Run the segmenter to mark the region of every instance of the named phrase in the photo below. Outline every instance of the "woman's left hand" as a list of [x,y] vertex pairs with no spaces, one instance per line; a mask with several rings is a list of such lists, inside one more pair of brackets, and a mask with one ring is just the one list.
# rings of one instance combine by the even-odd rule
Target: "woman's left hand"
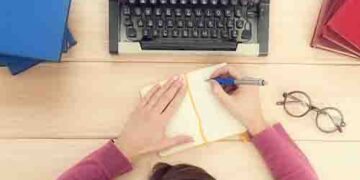
[[127,157],[131,159],[136,156],[152,152],[156,152],[186,143],[192,142],[192,138],[188,136],[179,136],[171,138],[166,137],[165,133],[167,125],[172,116],[176,113],[186,93],[186,89],[184,81],[180,76],[176,76],[168,80],[163,86],[158,85],[154,86],[146,96],[142,98],[141,102],[138,104],[124,128],[122,133],[115,143]]

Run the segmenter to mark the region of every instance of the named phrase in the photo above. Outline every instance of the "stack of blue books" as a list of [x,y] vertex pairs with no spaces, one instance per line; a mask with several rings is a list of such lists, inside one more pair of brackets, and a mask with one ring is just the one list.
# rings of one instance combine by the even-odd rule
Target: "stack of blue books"
[[67,24],[71,2],[71,0],[57,0],[53,1],[47,0],[21,0],[19,1],[5,0],[0,2],[0,65],[8,67],[11,73],[14,75],[18,74],[42,62],[60,62],[62,54],[67,52],[70,48],[76,44],[76,41],[71,33]]

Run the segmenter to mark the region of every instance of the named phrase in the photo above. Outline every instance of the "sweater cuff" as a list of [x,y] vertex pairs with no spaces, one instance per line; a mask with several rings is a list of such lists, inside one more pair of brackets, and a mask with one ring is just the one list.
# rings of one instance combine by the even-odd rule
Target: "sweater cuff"
[[109,141],[109,142],[93,154],[92,157],[95,159],[104,166],[105,169],[108,176],[112,179],[118,176],[127,172],[131,171],[133,168],[130,162],[127,158],[115,145],[112,141]]
[[273,125],[273,128],[282,136],[288,138],[286,139],[290,139],[290,138],[283,126],[279,123],[277,123]]
[[251,141],[252,141],[255,146],[259,149],[266,149],[267,146],[270,146],[268,145],[279,141],[279,135],[276,130],[272,127],[268,127],[268,128],[259,133],[252,137]]

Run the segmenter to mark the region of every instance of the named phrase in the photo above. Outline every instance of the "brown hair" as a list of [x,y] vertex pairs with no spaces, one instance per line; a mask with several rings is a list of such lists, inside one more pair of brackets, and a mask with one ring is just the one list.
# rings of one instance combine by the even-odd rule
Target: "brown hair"
[[164,163],[159,163],[154,166],[152,174],[150,177],[150,180],[217,180],[209,174],[204,170],[201,168],[194,166],[186,164],[182,164],[174,165],[174,166]]

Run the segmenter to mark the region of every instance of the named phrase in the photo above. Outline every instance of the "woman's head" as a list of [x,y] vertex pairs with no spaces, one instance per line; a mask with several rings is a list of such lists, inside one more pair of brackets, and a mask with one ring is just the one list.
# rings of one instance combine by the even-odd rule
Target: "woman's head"
[[158,163],[158,164],[154,166],[152,176],[151,174],[150,180],[217,180],[209,174],[204,170],[198,167],[197,167],[190,165],[184,164],[174,165],[174,166],[164,163]]

